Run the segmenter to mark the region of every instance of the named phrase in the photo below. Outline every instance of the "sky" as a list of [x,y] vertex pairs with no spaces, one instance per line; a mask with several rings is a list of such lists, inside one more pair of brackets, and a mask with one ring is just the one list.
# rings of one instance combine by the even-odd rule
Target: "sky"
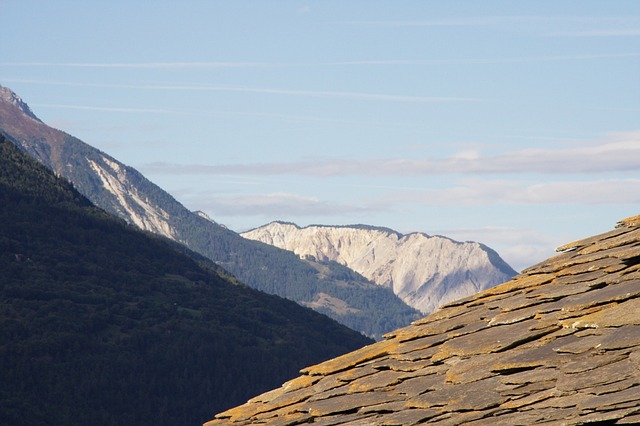
[[279,219],[303,226],[365,224],[485,243],[519,271],[551,256],[560,245],[612,229],[618,220],[640,213],[640,1],[599,0],[471,1],[280,0],[142,1],[0,0],[0,84],[13,89],[44,122],[75,136],[135,168],[190,209],[201,211],[238,233]]

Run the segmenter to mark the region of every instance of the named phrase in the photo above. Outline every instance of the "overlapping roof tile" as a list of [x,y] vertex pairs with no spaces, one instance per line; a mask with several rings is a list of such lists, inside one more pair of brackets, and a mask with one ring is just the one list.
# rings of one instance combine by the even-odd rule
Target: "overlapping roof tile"
[[631,424],[640,422],[640,215],[620,221],[616,230],[559,247],[560,254],[528,269],[510,281],[481,293],[453,302],[407,327],[388,334],[385,340],[301,371],[301,376],[240,406],[219,414],[205,426],[262,424],[279,425],[355,425],[472,424],[476,425],[580,424],[603,422],[610,424]]

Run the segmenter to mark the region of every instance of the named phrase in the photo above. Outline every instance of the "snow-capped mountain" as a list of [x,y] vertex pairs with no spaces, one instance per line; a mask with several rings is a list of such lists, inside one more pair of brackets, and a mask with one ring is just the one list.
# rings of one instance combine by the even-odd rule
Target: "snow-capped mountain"
[[302,228],[290,223],[273,222],[267,225],[241,234],[245,238],[259,241],[292,251],[302,258],[324,261],[334,261],[346,266],[380,285],[391,288],[404,302],[424,313],[432,312],[444,303],[473,294],[508,280],[517,273],[503,261],[496,252],[478,242],[458,242],[442,236],[432,236],[422,233],[401,234],[390,229],[366,226],[310,226]]

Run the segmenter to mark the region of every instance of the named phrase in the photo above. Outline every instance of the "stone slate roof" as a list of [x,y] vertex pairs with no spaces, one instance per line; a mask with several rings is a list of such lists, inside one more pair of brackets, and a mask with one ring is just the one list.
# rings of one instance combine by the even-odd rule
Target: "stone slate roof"
[[258,424],[289,425],[311,423],[315,425],[410,425],[419,423],[492,425],[579,424],[598,422],[602,424],[640,424],[640,215],[620,221],[616,230],[559,247],[562,253],[528,269],[511,281],[448,305],[407,327],[388,334],[385,340],[301,371],[301,375],[277,389],[251,399],[248,403],[219,414],[205,426]]

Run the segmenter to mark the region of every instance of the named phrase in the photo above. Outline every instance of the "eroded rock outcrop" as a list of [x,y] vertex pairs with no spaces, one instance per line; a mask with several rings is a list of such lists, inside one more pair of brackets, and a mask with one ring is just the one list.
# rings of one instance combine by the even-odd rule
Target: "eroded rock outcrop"
[[506,281],[516,274],[494,251],[477,242],[458,242],[442,236],[431,236],[421,233],[401,234],[390,229],[366,226],[310,226],[302,228],[290,223],[273,222],[268,225],[240,234],[246,238],[263,242],[295,253],[302,258],[312,258],[322,261],[334,261],[344,265],[380,285],[391,288],[406,303],[424,313],[432,312],[443,304],[475,293]]

